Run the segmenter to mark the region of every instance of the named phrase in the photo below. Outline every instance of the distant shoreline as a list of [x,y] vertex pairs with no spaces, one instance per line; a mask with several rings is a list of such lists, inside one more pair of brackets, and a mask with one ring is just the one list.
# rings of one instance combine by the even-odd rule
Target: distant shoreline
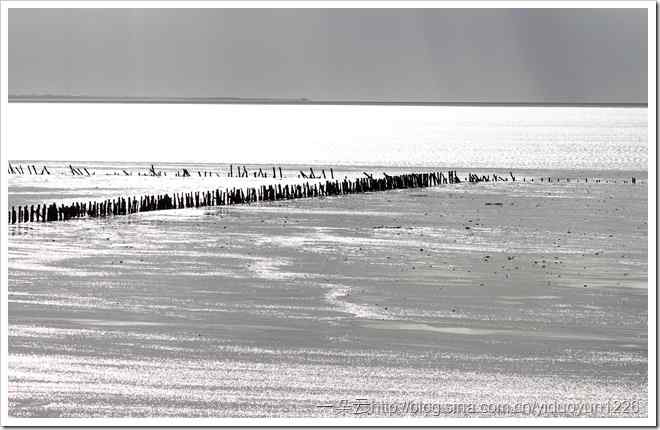
[[600,107],[633,108],[648,108],[648,103],[543,103],[521,102],[487,102],[465,101],[455,102],[410,101],[334,100],[327,100],[263,98],[205,97],[184,98],[180,97],[112,97],[37,95],[10,95],[8,99],[9,103],[99,103],[122,104],[234,104],[285,105],[353,105],[376,106],[445,106],[468,107],[472,106],[513,107]]

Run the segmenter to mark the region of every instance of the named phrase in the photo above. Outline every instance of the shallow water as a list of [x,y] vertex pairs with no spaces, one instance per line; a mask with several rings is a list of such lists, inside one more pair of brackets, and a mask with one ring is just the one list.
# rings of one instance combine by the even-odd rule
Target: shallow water
[[[163,176],[148,176],[150,163],[115,163],[31,161],[20,160],[13,163],[26,169],[28,164],[38,166],[47,165],[52,175],[8,175],[8,206],[82,202],[150,195],[195,192],[219,189],[258,187],[262,185],[290,184],[324,182],[332,177],[336,179],[364,177],[365,172],[377,178],[384,174],[395,175],[404,173],[440,171],[445,173],[454,167],[430,166],[401,167],[381,166],[282,165],[282,179],[277,169],[275,179],[272,173],[273,165],[246,165],[250,177],[228,177],[230,164],[211,164],[205,165],[180,163],[156,164],[156,168]],[[456,168],[459,177],[466,180],[469,172],[490,177],[494,174],[510,179],[509,171],[520,181],[546,181],[549,176],[555,183],[558,179],[563,183],[568,180],[572,183],[600,180],[607,183],[630,181],[632,177],[644,182],[648,176],[645,170],[611,170],[605,171],[579,170],[499,169],[478,168],[474,169]],[[570,197],[571,193],[564,193],[565,187],[548,188],[524,187],[512,191],[526,193],[540,193],[548,197]],[[78,168],[86,167],[94,176],[80,176],[71,174],[69,163]],[[191,172],[192,177],[177,177],[175,173],[185,168]],[[300,171],[310,175],[310,167],[318,179],[307,179],[299,176]],[[267,178],[253,176],[260,168],[269,174]],[[438,187],[437,192],[444,193],[446,189]],[[237,168],[234,164],[233,171],[235,176]],[[203,172],[208,172],[209,176],[203,176]],[[124,170],[132,174],[126,176]]]
[[[647,185],[623,183],[624,174],[607,174],[612,183],[523,183],[471,184],[232,207],[151,212],[107,219],[9,226],[9,399],[11,416],[359,416],[339,408],[340,402],[366,398],[373,402],[419,401],[440,404],[514,404],[518,402],[577,402],[636,401],[642,406],[634,415],[646,415],[648,394],[647,305]],[[443,409],[442,416],[484,416],[462,409]],[[608,416],[600,410],[586,416]]]
[[[63,159],[152,159],[163,177],[144,176],[152,163],[29,161],[39,169],[46,163],[53,175],[9,175],[9,206],[89,200],[301,181],[298,170],[333,173],[336,178],[454,169],[463,177],[469,173],[515,175],[518,181],[459,185],[229,207],[151,212],[111,218],[9,226],[9,415],[20,417],[169,416],[173,417],[366,416],[534,416],[535,411],[510,409],[515,405],[570,403],[591,406],[580,414],[540,412],[544,416],[646,416],[648,396],[648,174],[647,109],[627,108],[292,106],[11,104],[8,156],[26,167],[22,158]],[[272,175],[272,166],[283,166],[283,178],[228,178],[229,162]],[[631,402],[638,406],[624,415],[598,408],[610,401]],[[433,406],[425,413],[382,406],[420,402]],[[89,169],[93,176],[71,176],[68,164]],[[355,414],[355,401],[368,399],[369,414]],[[175,177],[181,168],[189,168],[192,178]],[[141,142],[159,142],[158,154]]]

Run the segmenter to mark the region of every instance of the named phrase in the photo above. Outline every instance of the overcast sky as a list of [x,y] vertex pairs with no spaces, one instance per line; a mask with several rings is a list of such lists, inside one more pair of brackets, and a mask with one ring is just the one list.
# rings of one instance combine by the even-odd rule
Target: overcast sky
[[9,95],[54,94],[123,97],[230,97],[305,98],[323,100],[526,102],[647,102],[647,11],[643,9],[425,9],[261,9],[9,9]]

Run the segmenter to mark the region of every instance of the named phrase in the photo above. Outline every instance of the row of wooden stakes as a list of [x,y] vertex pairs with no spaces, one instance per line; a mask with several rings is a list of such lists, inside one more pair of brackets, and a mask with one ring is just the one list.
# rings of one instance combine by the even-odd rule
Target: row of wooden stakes
[[48,222],[82,218],[95,218],[130,214],[160,210],[219,206],[313,197],[321,197],[408,188],[427,187],[443,184],[460,182],[455,172],[450,172],[446,175],[441,172],[432,172],[428,173],[415,173],[392,176],[386,174],[382,179],[365,174],[364,178],[338,180],[322,182],[284,185],[280,184],[248,188],[217,189],[200,192],[180,193],[111,199],[100,201],[77,202],[67,205],[54,203],[49,204],[12,207],[8,215],[10,224],[33,222]]
[[[26,165],[27,169],[27,173],[31,175],[50,175],[51,173],[45,165],[38,171],[37,167],[33,164]],[[77,168],[69,164],[69,168],[73,176],[90,176],[95,175],[95,172],[90,173],[86,168]],[[13,165],[10,163],[8,163],[8,173],[11,174],[21,175],[25,174],[25,170],[24,170],[22,165]]]
[[[510,176],[512,181],[516,181],[516,177],[509,171],[509,177],[502,177],[496,174],[491,175],[478,175],[469,173],[465,180],[472,183],[481,182],[489,182],[508,181]],[[266,170],[260,168],[251,172],[248,171],[246,166],[237,166],[237,177],[242,178],[250,177],[249,173],[255,178],[268,178],[270,173]],[[325,169],[321,169],[321,173],[314,172],[313,168],[309,167],[309,174],[301,169],[297,175],[298,178],[311,179],[327,179]],[[91,172],[86,168],[77,168],[69,164],[70,173],[74,176],[94,176],[97,172]],[[158,169],[152,164],[146,173],[138,172],[138,176],[167,176],[167,172]],[[45,164],[39,171],[35,165],[26,165],[28,174],[37,175],[51,174]],[[22,165],[13,165],[9,163],[8,174],[26,174]],[[197,173],[199,177],[221,177],[220,173],[200,170]],[[189,177],[193,176],[188,169],[184,168],[180,171],[175,171],[175,177]],[[549,177],[541,177],[536,180],[542,182],[553,182],[553,178]],[[232,163],[226,177],[234,177],[234,166]],[[571,178],[554,178],[555,182],[571,182]],[[275,167],[272,167],[272,179],[278,178],[277,172]],[[334,171],[330,167],[328,176],[334,180]],[[278,166],[279,178],[283,178],[282,168]],[[132,176],[132,173],[124,169],[122,173],[127,176]],[[455,175],[457,182],[460,182],[454,171],[449,171],[448,175]],[[637,179],[633,176],[629,183],[635,184]],[[602,179],[593,179],[592,182],[597,183],[601,183]],[[113,175],[120,175],[122,174],[114,171]],[[584,178],[584,182],[589,182],[588,178]],[[527,178],[523,178],[523,182],[527,182]],[[530,182],[534,182],[534,178],[530,178]],[[576,181],[581,181],[577,178],[572,178]],[[630,181],[624,180],[624,184]],[[366,173],[363,174],[371,176]]]
[[[45,174],[50,175],[50,171],[48,169],[45,165],[39,171],[35,165],[26,165],[27,170],[28,174],[33,175],[43,175]],[[13,165],[10,163],[8,163],[8,174],[12,174],[21,175],[25,174],[25,170],[24,170],[22,165]]]
[[[239,178],[249,177],[251,173],[254,178],[268,178],[270,174],[268,169],[260,168],[249,172],[246,166],[237,166],[236,173]],[[74,176],[94,176],[96,172],[90,172],[86,167],[78,168],[69,164],[69,171]],[[159,170],[152,164],[146,172],[138,172],[136,176],[167,176],[167,171]],[[321,178],[326,179],[326,174],[323,168],[321,174],[316,174],[311,167],[309,174],[301,170],[298,174],[298,178],[311,178],[309,179]],[[33,165],[27,165],[27,173],[33,175],[51,174],[45,164],[40,171]],[[25,172],[22,165],[13,165],[9,162],[8,169],[9,174],[23,175]],[[221,177],[220,173],[212,171],[207,171],[202,170],[197,171],[198,177]],[[184,168],[181,171],[177,170],[174,175],[176,177],[189,177],[193,176],[188,169]],[[279,179],[283,178],[283,172],[281,167],[272,167],[272,178],[277,178],[277,172],[279,172]],[[132,176],[133,173],[122,168],[121,173],[116,171],[111,174],[118,175]],[[232,163],[226,177],[234,177],[234,166]],[[330,167],[330,179],[334,179],[334,171]]]
[[[130,214],[160,210],[220,206],[313,197],[321,197],[409,188],[429,187],[444,184],[462,183],[456,171],[449,171],[446,175],[442,172],[414,173],[391,176],[383,172],[383,178],[376,178],[365,172],[363,177],[352,180],[328,180],[316,183],[263,185],[259,187],[208,190],[201,192],[179,193],[112,199],[100,201],[78,202],[69,205],[59,204],[12,207],[8,214],[10,224],[33,222],[42,222],[63,221],[80,218],[95,218]],[[516,177],[509,171],[509,177],[469,174],[463,179],[470,183],[508,181],[516,181]],[[553,178],[542,178],[541,183],[545,180],[551,183]],[[637,179],[633,177],[630,183],[635,184]]]

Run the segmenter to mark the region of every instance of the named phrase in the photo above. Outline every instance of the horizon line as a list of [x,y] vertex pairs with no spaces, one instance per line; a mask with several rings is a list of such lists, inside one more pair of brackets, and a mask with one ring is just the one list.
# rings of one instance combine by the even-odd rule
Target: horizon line
[[121,104],[251,104],[274,105],[356,105],[379,106],[491,106],[514,107],[536,106],[543,107],[648,107],[648,102],[541,102],[519,101],[500,101],[496,102],[478,101],[428,101],[394,100],[385,101],[369,100],[318,100],[303,98],[254,98],[232,97],[136,97],[132,96],[122,97],[96,96],[29,95],[8,95],[8,103],[98,103]]

